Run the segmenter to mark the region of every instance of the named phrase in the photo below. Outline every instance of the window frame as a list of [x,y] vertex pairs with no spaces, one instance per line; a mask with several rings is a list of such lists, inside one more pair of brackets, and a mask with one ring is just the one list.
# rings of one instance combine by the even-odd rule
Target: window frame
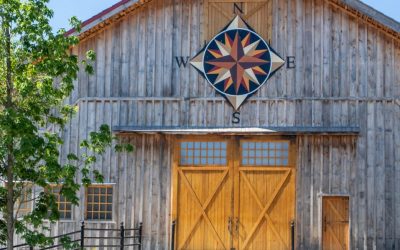
[[[21,193],[27,200],[26,202],[22,202],[21,204],[20,198],[21,196],[18,197],[15,202],[14,207],[14,211],[16,214],[16,218],[21,218],[27,215],[33,211],[33,206],[34,202],[33,195],[34,191],[34,187],[33,183],[24,181],[25,184],[26,182],[26,185],[23,189]],[[21,207],[20,207],[22,203],[26,203],[27,205],[27,209],[21,209]],[[28,188],[32,191],[28,193],[27,194],[26,190]]]
[[[102,184],[96,183],[94,183],[84,188],[84,200],[85,198],[84,207],[84,218],[85,222],[93,223],[102,222],[100,223],[107,222],[114,222],[115,216],[114,214],[115,210],[115,184],[113,183],[106,183]],[[88,216],[88,194],[89,188],[105,188],[109,189],[110,188],[112,189],[111,196],[111,219],[92,219],[94,218],[89,219]],[[96,213],[102,213],[101,209],[100,208],[102,204],[100,200],[99,199],[98,206],[99,204],[99,209]],[[109,196],[106,190],[106,197]],[[107,203],[106,201],[105,205],[109,205],[108,201]],[[106,210],[104,213],[108,213]],[[93,210],[92,208],[92,212],[94,213]]]
[[[229,164],[229,152],[230,148],[229,144],[229,140],[221,138],[213,138],[209,139],[205,138],[201,139],[200,137],[194,137],[192,138],[186,138],[178,141],[176,145],[178,154],[179,161],[177,162],[180,167],[204,167],[208,166],[213,167],[227,167]],[[182,163],[183,156],[182,155],[182,143],[200,143],[200,155],[198,158],[200,162],[194,163],[195,155],[191,156],[194,162],[189,164]],[[221,163],[208,163],[207,159],[210,157],[209,152],[210,148],[208,147],[208,143],[220,143],[220,149],[225,151],[225,156],[219,155],[219,157],[215,157],[216,148],[213,147],[213,154],[212,159],[214,160],[218,158]],[[201,162],[203,158],[201,152],[203,149],[201,145],[203,143],[207,143],[205,159],[207,160],[207,163],[204,164]],[[189,148],[186,148],[186,154],[188,154]],[[194,145],[193,150],[193,155],[196,148]],[[225,148],[221,147],[224,142],[225,144]],[[225,161],[223,164],[223,159]]]
[[[293,158],[294,152],[294,148],[292,140],[288,138],[289,139],[251,139],[243,138],[240,140],[239,151],[239,165],[242,167],[257,167],[280,168],[288,168],[294,166],[294,162]],[[263,159],[263,156],[257,157],[256,153],[254,157],[249,155],[247,156],[247,160],[254,159],[255,161],[253,165],[249,163],[245,164],[243,162],[244,159],[243,154],[244,150],[243,143],[269,143],[267,144],[274,143],[275,145],[278,143],[287,143],[288,145],[287,150],[280,150],[280,152],[287,152],[287,156],[283,157],[277,157],[276,154],[277,151],[276,148],[273,150],[275,155],[272,157],[267,156],[268,161],[270,158],[274,159],[275,164],[262,164],[264,163],[258,164],[256,162],[257,158]],[[276,164],[276,160],[279,158],[281,160],[281,164]],[[267,151],[270,152],[271,150],[268,145]],[[257,148],[254,148],[254,152],[257,153]],[[284,160],[287,160],[286,164],[283,164]],[[250,152],[249,147],[247,150],[249,154]]]
[[[58,193],[58,194],[53,192],[53,188],[58,187],[60,188],[60,192],[63,185],[64,184],[49,184],[50,188],[48,188],[47,187],[46,192],[50,192],[51,194],[55,195],[57,200],[56,201],[58,208],[59,213],[60,211],[60,204],[59,199],[61,196],[62,195]],[[67,201],[62,203],[69,203],[71,204],[71,208],[70,212],[71,214],[71,218],[59,218],[59,221],[64,222],[69,222],[74,221],[74,206],[71,202]]]

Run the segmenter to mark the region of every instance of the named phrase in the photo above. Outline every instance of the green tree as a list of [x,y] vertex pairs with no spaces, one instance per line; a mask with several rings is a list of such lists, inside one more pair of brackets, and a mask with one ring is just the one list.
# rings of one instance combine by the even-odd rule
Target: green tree
[[[0,166],[0,177],[3,184],[0,188],[0,244],[7,244],[8,249],[12,249],[15,234],[33,246],[50,244],[51,240],[43,235],[47,228],[43,224],[44,219],[54,222],[59,218],[55,196],[50,192],[45,192],[49,187],[49,183],[62,184],[61,194],[74,204],[78,204],[77,192],[81,184],[88,185],[92,178],[102,182],[101,174],[91,169],[97,157],[104,152],[112,143],[114,139],[108,126],[103,125],[98,132],[92,132],[87,140],[81,142],[82,152],[87,152],[78,155],[70,154],[66,163],[59,163],[59,148],[63,142],[59,132],[74,112],[74,108],[63,103],[71,93],[81,63],[88,74],[94,72],[91,63],[95,58],[93,51],[87,51],[87,60],[79,61],[77,56],[70,53],[70,48],[78,43],[78,38],[74,36],[65,36],[65,29],[53,34],[49,21],[53,13],[47,6],[48,0],[0,0]],[[43,190],[33,195],[34,205],[32,212],[19,219],[17,206],[23,202],[21,198],[22,192],[30,192],[32,185]],[[131,150],[130,145],[117,145],[116,150]],[[73,17],[70,24],[79,31],[79,22]],[[83,183],[76,183],[76,177],[80,173]],[[45,129],[50,126],[56,129],[52,132]]]

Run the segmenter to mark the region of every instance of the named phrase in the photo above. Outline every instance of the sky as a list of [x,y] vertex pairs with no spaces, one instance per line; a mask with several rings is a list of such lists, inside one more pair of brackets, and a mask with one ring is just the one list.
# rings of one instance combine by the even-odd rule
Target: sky
[[[68,21],[71,16],[76,16],[82,21],[86,20],[107,8],[118,2],[120,0],[50,0],[49,6],[54,10],[54,16],[51,22],[54,29],[57,30],[60,28],[64,28],[68,30],[69,26],[69,22]],[[365,3],[378,10],[388,16],[400,22],[400,0],[361,0]]]

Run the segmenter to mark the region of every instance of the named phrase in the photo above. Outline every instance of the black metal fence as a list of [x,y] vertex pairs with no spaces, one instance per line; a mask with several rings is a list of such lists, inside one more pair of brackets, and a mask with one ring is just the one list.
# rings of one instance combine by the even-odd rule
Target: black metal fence
[[[71,244],[75,244],[77,250],[81,250],[87,248],[97,248],[104,247],[110,249],[133,249],[133,247],[137,247],[138,250],[142,250],[142,224],[141,222],[137,228],[125,228],[123,222],[118,229],[108,229],[88,228],[83,221],[80,230],[61,235],[56,236],[52,237],[53,241],[59,241],[57,244],[50,246],[42,248],[32,247],[27,244],[23,244],[17,245],[12,248],[17,249],[22,249],[39,250],[56,249],[64,246],[60,241],[66,237],[75,238],[79,235],[79,239],[74,239],[70,241]],[[109,244],[99,244],[87,243],[88,240],[96,240],[96,239],[104,241],[109,240],[114,240]],[[88,232],[94,232],[96,231],[102,231],[107,235],[103,236],[89,236],[92,235]],[[0,250],[5,250],[8,248],[1,248]],[[118,241],[118,244],[114,242]]]

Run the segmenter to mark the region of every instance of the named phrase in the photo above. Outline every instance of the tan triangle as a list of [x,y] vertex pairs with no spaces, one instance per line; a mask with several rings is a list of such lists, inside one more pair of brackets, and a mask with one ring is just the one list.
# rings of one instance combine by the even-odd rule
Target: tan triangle
[[280,57],[272,51],[270,52],[271,56],[271,65],[272,63],[271,69],[271,73],[275,72],[278,69],[284,64],[285,64],[285,61]]
[[203,61],[204,51],[200,53],[190,60],[190,64],[194,67],[200,71],[204,73],[205,70],[204,69]]
[[261,40],[259,40],[249,45],[244,48],[243,49],[246,55],[251,51],[252,52],[256,49]]
[[222,54],[222,56],[226,56],[230,54],[230,53],[229,49],[225,47],[222,43],[216,40],[215,41],[219,49]]
[[220,73],[215,81],[215,83],[218,83],[230,77],[231,75],[230,71],[226,69],[222,69],[222,72]]
[[238,14],[229,25],[226,30],[238,29],[239,28],[246,29],[250,29],[250,28]]
[[254,71],[250,68],[248,69],[246,69],[245,72],[247,77],[251,79],[249,80],[251,80],[257,84],[260,85],[260,84],[255,74],[254,75]]
[[234,108],[236,110],[238,110],[241,105],[246,99],[248,95],[247,94],[245,95],[240,95],[236,96],[230,95],[226,95],[226,97],[231,104]]

